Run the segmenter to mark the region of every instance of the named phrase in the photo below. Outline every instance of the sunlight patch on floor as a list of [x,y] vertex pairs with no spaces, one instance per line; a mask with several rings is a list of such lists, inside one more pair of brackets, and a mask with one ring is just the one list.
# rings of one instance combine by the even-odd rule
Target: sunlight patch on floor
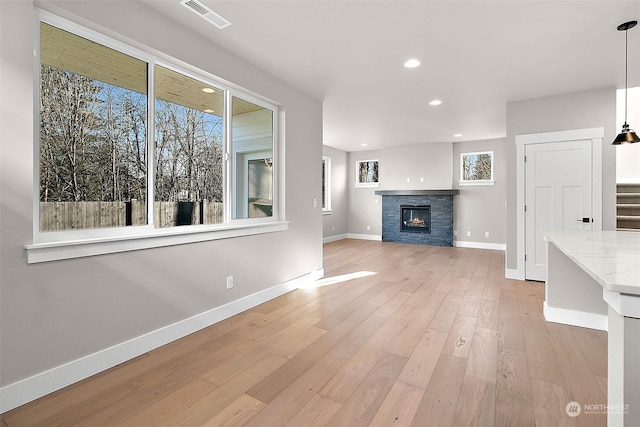
[[366,271],[361,271],[337,276],[329,277],[321,279],[309,284],[301,286],[300,289],[313,289],[317,288],[331,285],[369,276],[376,275],[376,272]]

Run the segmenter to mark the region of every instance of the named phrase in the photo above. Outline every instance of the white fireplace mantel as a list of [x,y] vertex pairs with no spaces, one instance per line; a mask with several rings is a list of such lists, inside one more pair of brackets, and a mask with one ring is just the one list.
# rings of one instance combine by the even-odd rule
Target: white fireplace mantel
[[430,190],[376,190],[374,195],[391,196],[433,196],[458,195],[460,190],[456,189],[434,189]]

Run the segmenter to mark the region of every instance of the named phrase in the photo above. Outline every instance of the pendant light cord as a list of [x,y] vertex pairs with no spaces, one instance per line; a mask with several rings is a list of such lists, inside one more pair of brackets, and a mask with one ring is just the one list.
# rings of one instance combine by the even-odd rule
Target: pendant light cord
[[627,100],[628,82],[628,29],[626,29],[625,32],[625,127],[627,124],[627,112],[628,104]]

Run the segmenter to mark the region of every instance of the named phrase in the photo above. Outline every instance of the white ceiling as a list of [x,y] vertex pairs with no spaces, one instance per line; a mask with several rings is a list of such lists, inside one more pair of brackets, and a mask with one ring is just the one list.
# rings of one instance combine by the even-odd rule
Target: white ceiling
[[[605,87],[624,87],[624,33],[616,30],[617,25],[630,20],[640,20],[640,1],[533,1],[523,0],[503,1],[310,0],[200,1],[233,23],[222,31],[180,5],[178,0],[145,0],[149,6],[184,24],[186,29],[225,47],[270,73],[323,101],[325,144],[346,151],[368,150],[401,145],[464,140],[471,141],[504,137],[506,133],[506,104],[515,101]],[[640,30],[640,26],[629,31],[629,86],[640,86]],[[404,69],[402,63],[413,56],[423,63],[418,69]],[[428,106],[432,98],[444,101],[439,107]],[[464,134],[459,139],[452,136],[457,133]]]

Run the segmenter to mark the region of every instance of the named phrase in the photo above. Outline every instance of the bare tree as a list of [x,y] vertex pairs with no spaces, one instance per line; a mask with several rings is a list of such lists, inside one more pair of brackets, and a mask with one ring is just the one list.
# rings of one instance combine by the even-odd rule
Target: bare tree
[[146,95],[134,92],[53,67],[43,65],[41,69],[40,181],[40,200],[45,201],[125,201],[134,198],[145,199],[146,190]]
[[99,121],[95,113],[97,96],[100,89],[91,79],[43,65],[41,75],[41,101],[40,110],[41,114],[40,135],[40,200],[77,201],[86,200],[88,195],[88,182],[91,178],[87,158],[91,153],[91,144],[96,140],[96,131]]
[[480,154],[467,155],[463,155],[462,168],[462,175],[464,180],[490,180],[492,175],[492,155],[489,153],[478,153]]
[[[84,202],[91,201],[122,202],[134,199],[147,200],[147,137],[146,133],[147,95],[42,64],[41,80],[40,201]],[[221,203],[223,192],[223,152],[222,137],[223,121],[221,117],[159,99],[155,103],[155,200],[167,202],[187,201],[192,202],[207,200]]]
[[155,126],[156,130],[156,167],[155,180],[156,201],[179,201],[222,200],[222,122],[221,118],[165,101],[159,100],[156,104]]

